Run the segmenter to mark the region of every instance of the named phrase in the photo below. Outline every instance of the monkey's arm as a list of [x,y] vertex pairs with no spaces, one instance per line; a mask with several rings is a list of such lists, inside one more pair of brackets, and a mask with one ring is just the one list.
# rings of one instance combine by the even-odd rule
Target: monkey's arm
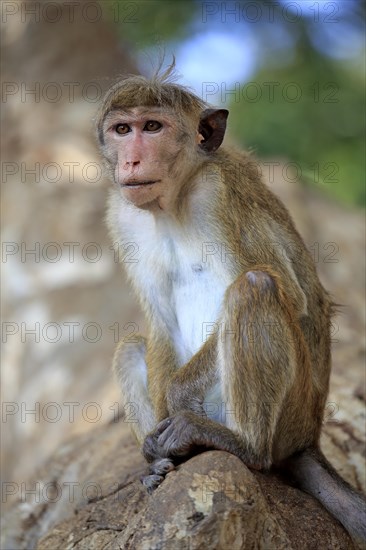
[[[213,448],[230,451],[249,465],[264,468],[315,441],[317,434],[314,421],[309,422],[309,416],[313,415],[312,398],[311,369],[308,351],[298,321],[298,315],[279,277],[269,269],[265,271],[248,271],[237,279],[227,290],[224,301],[222,321],[229,328],[223,339],[209,340],[198,354],[175,374],[167,390],[168,409],[172,417],[160,423],[155,431],[145,440],[144,453],[149,461],[155,456],[182,456],[190,453],[197,447]],[[220,424],[197,414],[197,410],[201,413],[205,392],[218,380],[225,409],[229,412]],[[260,329],[253,339],[248,332],[248,327],[255,325]],[[310,407],[301,407],[305,400]]]
[[[172,459],[197,452],[198,448],[209,448],[223,450],[231,452],[253,467],[260,467],[264,464],[255,464],[254,453],[249,453],[248,449],[232,431],[226,427],[208,419],[204,410],[205,395],[220,379],[216,369],[217,361],[217,335],[213,334],[186,365],[177,370],[169,377],[164,369],[157,371],[164,375],[164,382],[160,385],[161,390],[165,387],[165,394],[160,393],[160,399],[167,405],[168,411],[160,417],[160,422],[155,428],[145,439],[142,450],[147,461],[151,463],[150,470],[151,475],[144,477],[143,482],[150,492],[162,482],[162,475],[171,470],[171,462],[169,469],[164,473],[160,468],[162,464],[165,468],[165,462],[168,457]],[[154,375],[158,374],[154,368]]]
[[206,393],[220,380],[216,368],[217,348],[217,336],[214,334],[209,337],[205,343],[191,359],[188,363],[175,372],[171,378],[167,387],[167,392],[166,396],[168,412],[171,415],[181,411],[191,411],[201,416],[205,415],[203,406]]
[[151,342],[139,335],[135,335],[128,341],[121,341],[118,345],[114,357],[113,368],[119,381],[122,395],[122,403],[129,422],[139,443],[142,444],[147,434],[155,428],[157,423],[168,416],[167,397],[167,386],[176,369],[176,357],[169,342],[162,339],[157,344],[152,336]]
[[248,443],[244,443],[239,436],[233,433],[229,428],[207,418],[190,411],[184,411],[160,422],[154,431],[146,437],[143,447],[143,454],[148,462],[160,462],[160,460],[169,458],[173,460],[177,457],[186,457],[203,450],[212,449],[227,451],[238,457],[248,466],[255,469],[268,468],[271,464],[264,460],[259,460],[254,449]]

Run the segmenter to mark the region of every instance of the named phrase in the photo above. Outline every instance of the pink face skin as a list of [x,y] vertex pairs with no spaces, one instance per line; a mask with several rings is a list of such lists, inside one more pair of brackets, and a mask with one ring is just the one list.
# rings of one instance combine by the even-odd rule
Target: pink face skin
[[[107,158],[115,165],[115,182],[119,186],[123,197],[138,207],[152,209],[167,209],[174,199],[178,186],[176,180],[177,176],[174,172],[174,163],[183,148],[177,142],[177,128],[173,114],[154,107],[139,107],[124,111],[111,111],[107,116],[103,124]],[[192,135],[192,146],[199,142]]]

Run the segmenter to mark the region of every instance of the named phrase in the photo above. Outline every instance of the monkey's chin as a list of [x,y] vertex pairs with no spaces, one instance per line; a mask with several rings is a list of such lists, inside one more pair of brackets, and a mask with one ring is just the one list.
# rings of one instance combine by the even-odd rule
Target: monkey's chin
[[137,185],[126,185],[122,186],[121,191],[122,196],[129,202],[135,206],[146,210],[155,209],[158,202],[159,196],[160,194],[156,188],[158,182],[154,183]]

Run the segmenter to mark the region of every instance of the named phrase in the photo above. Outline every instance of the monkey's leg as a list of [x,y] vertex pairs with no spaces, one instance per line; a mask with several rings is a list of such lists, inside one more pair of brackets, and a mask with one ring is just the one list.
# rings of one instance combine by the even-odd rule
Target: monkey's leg
[[[113,363],[113,367],[119,381],[122,392],[122,402],[125,410],[129,415],[128,420],[131,424],[135,437],[141,446],[148,433],[152,431],[156,425],[156,419],[149,395],[147,385],[147,367],[145,359],[146,349],[146,340],[140,336],[135,336],[133,342],[120,342],[116,350]],[[157,487],[162,481],[165,475],[175,467],[172,462],[161,450],[153,456],[145,456],[150,463],[149,475],[141,477],[142,483],[146,486],[149,491]],[[155,447],[159,450],[158,446]]]
[[[159,446],[163,447],[168,456],[191,454],[194,447],[202,447],[226,450],[241,458],[247,465],[260,468],[269,468],[273,460],[272,454],[277,425],[283,410],[285,400],[297,381],[296,372],[299,360],[303,363],[300,368],[307,371],[309,367],[306,348],[297,321],[298,315],[278,276],[269,270],[249,271],[241,276],[229,287],[225,296],[223,320],[224,324],[224,334],[217,344],[217,361],[211,368],[213,379],[218,372],[225,407],[223,425],[196,415],[187,408],[187,395],[191,394],[191,400],[195,400],[195,384],[189,372],[195,366],[190,362],[181,369],[171,386],[172,395],[168,397],[170,412],[176,415],[160,422],[155,432]],[[180,407],[178,381],[185,399],[185,410]],[[290,425],[298,419],[289,417],[286,422]],[[282,444],[276,441],[276,446]]]

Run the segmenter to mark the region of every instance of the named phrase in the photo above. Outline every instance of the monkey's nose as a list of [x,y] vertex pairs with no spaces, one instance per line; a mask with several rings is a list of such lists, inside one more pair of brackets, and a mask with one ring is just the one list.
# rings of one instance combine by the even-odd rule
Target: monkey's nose
[[124,171],[128,171],[132,173],[139,171],[140,161],[138,160],[135,161],[125,161],[123,165],[123,169]]

